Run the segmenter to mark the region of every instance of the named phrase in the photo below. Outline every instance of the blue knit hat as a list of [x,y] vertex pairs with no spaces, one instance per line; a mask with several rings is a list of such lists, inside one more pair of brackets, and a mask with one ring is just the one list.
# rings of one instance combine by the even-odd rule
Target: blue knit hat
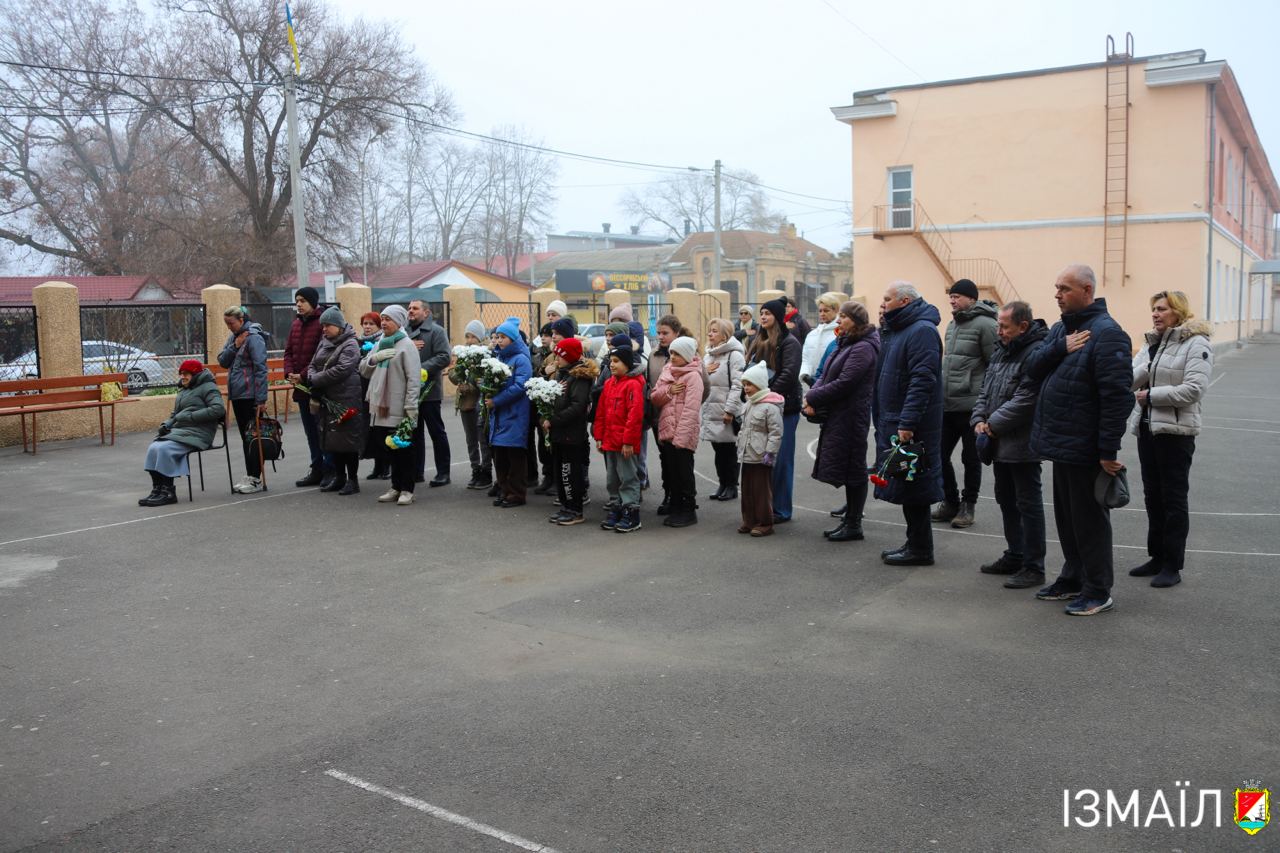
[[510,316],[503,323],[499,325],[495,331],[496,333],[504,335],[513,341],[517,341],[521,339],[518,319]]
[[558,334],[564,338],[576,337],[576,328],[574,322],[567,317],[563,317],[550,324],[551,331]]

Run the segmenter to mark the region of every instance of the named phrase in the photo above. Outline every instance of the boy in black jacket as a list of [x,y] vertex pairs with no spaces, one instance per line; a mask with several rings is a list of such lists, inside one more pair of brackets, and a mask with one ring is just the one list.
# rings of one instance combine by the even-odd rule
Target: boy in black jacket
[[542,424],[543,431],[551,437],[552,472],[558,474],[558,495],[561,509],[548,520],[563,527],[582,523],[585,492],[585,472],[589,454],[587,417],[592,397],[592,391],[599,369],[594,361],[583,359],[582,342],[575,338],[566,338],[556,343],[554,351],[562,366],[556,376],[565,390],[555,401],[553,413]]

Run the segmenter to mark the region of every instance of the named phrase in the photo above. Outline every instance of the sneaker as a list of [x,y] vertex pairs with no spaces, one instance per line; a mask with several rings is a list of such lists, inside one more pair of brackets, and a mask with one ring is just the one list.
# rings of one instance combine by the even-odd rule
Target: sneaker
[[1065,601],[1072,600],[1080,596],[1082,590],[1078,587],[1058,579],[1051,584],[1039,590],[1036,594],[1037,600],[1054,601]]
[[950,522],[956,517],[960,509],[960,503],[941,502],[935,507],[930,516],[932,521],[937,522]]
[[261,478],[253,477],[248,477],[243,485],[238,485],[235,490],[241,494],[249,494],[263,491],[263,487]]
[[1041,586],[1045,580],[1045,576],[1043,572],[1025,568],[1008,578],[1003,584],[1004,587],[1010,589],[1023,589]]
[[980,573],[994,575],[1012,575],[1019,571],[1022,559],[1011,557],[1006,553],[995,561],[980,566]]
[[548,517],[549,523],[556,524],[560,523],[564,519],[573,515],[574,514],[562,509]]
[[640,513],[638,508],[633,507],[622,509],[622,515],[614,528],[615,533],[627,533],[632,532],[641,528]]
[[487,490],[493,485],[491,477],[481,477],[483,476],[474,478],[472,482],[467,485],[467,488],[473,490]]
[[398,506],[410,506],[414,501],[415,496],[413,492],[404,491],[400,492],[396,502]]
[[388,490],[378,497],[376,501],[380,502],[389,503],[397,501],[401,493],[399,490],[393,488]]
[[614,530],[622,516],[623,511],[621,507],[615,506],[606,506],[606,515],[600,525],[602,529],[609,530]]
[[1068,615],[1081,616],[1090,616],[1099,614],[1114,609],[1114,603],[1111,597],[1104,599],[1090,599],[1080,595],[1063,609]]
[[555,523],[560,526],[570,526],[580,524],[585,521],[583,514],[567,513]]
[[248,484],[250,478],[246,475],[234,484],[232,488],[233,492],[238,493],[242,487]]

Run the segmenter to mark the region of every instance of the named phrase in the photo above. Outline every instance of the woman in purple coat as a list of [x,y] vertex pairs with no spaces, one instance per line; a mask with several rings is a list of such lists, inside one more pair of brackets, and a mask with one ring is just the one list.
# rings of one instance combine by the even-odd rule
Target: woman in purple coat
[[847,509],[839,526],[823,533],[829,542],[863,540],[862,513],[868,490],[867,464],[866,460],[880,339],[876,327],[870,322],[867,310],[859,302],[847,301],[840,306],[837,322],[838,347],[826,362],[821,377],[805,396],[803,412],[812,418],[821,418],[821,428],[813,475],[815,480],[846,489]]

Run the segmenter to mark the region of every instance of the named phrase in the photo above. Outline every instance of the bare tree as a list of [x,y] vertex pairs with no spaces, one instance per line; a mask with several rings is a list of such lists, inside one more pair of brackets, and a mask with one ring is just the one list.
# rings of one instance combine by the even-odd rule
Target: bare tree
[[[282,84],[292,61],[277,0],[157,0],[153,19],[124,0],[80,0],[68,7],[49,0],[0,0],[7,25],[0,32],[0,58],[33,66],[3,73],[4,101],[24,108],[0,118],[0,207],[6,215],[0,239],[30,247],[93,272],[125,272],[155,265],[201,272],[236,283],[266,283],[292,267],[291,200]],[[352,166],[362,142],[397,118],[445,120],[453,113],[448,95],[434,83],[392,25],[332,20],[321,0],[303,0],[293,9],[304,63],[299,89],[300,142],[309,229],[315,252],[327,259],[351,252],[345,236],[357,187]]]
[[[677,174],[649,185],[639,191],[628,189],[620,200],[623,209],[643,223],[652,222],[661,226],[677,239],[684,236],[684,227],[686,220],[698,231],[712,230],[714,220],[714,178],[707,172]],[[723,170],[721,185],[721,227],[727,230],[745,229],[775,231],[785,220],[785,215],[770,209],[770,198],[758,185],[760,179],[754,173],[744,170]]]
[[521,130],[509,126],[496,129],[492,136],[506,141],[488,143],[485,155],[485,176],[482,200],[482,215],[478,218],[476,242],[488,270],[492,270],[499,256],[506,261],[508,274],[514,272],[518,256],[532,249],[537,236],[550,226],[555,198],[553,188],[559,165],[552,156],[531,146],[537,145]]
[[410,146],[406,159],[408,181],[429,215],[429,230],[434,242],[429,251],[432,256],[443,259],[453,258],[470,237],[472,224],[484,198],[487,178],[484,158],[479,150],[451,140],[415,139]]

